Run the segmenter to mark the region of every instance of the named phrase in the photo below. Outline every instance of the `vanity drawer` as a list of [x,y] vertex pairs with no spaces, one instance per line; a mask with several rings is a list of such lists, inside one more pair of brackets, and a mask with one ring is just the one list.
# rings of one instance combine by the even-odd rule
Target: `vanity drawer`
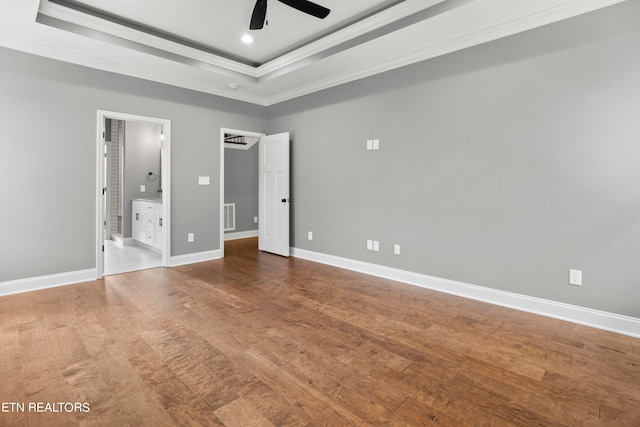
[[159,203],[147,202],[148,201],[133,200],[132,203],[132,208],[133,210],[137,210],[141,212],[148,212],[153,213],[157,206],[161,206],[161,204]]

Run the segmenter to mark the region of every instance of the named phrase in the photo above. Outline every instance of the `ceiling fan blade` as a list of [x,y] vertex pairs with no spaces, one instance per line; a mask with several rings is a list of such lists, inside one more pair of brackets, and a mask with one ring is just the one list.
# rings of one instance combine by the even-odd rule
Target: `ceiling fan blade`
[[314,3],[307,0],[278,0],[285,4],[302,12],[309,14],[318,18],[323,19],[330,13],[330,9],[324,7]]
[[250,23],[250,30],[255,30],[263,28],[266,17],[267,7],[267,0],[257,0],[253,11]]

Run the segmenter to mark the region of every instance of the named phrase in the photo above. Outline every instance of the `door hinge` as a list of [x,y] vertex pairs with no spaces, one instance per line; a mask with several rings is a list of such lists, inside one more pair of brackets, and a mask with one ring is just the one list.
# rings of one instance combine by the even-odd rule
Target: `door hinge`
[[103,137],[103,141],[106,137],[106,133],[104,130],[102,136]]
[[104,250],[105,246],[103,244],[102,246],[102,252],[104,252]]
[[107,188],[105,186],[102,191],[102,194],[105,195],[106,193]]

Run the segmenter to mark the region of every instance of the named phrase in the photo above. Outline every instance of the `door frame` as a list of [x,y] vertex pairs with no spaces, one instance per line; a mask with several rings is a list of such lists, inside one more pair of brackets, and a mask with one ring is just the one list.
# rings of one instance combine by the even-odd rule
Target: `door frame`
[[171,193],[170,189],[171,157],[171,120],[110,111],[102,110],[97,110],[96,159],[96,259],[97,280],[104,276],[104,217],[103,206],[105,195],[102,190],[106,187],[104,164],[104,151],[105,119],[109,118],[117,120],[146,122],[161,125],[164,138],[161,144],[162,153],[161,158],[161,185],[163,201],[162,214],[163,221],[162,244],[162,267],[170,267],[170,232],[171,222],[170,217]]
[[[225,146],[224,139],[225,133],[229,133],[243,136],[260,138],[267,135],[264,133],[256,132],[225,128],[220,128],[220,192],[220,222],[219,226],[220,240],[220,256],[224,258],[224,214],[225,186],[225,182],[224,178],[225,174]],[[258,227],[260,227],[260,223],[258,223]]]

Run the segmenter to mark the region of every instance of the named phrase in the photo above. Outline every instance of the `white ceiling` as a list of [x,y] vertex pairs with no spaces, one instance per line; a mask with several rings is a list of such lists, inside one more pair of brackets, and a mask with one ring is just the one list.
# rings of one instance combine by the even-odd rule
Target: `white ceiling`
[[[71,6],[75,5],[84,6],[105,14],[105,18],[114,17],[125,20],[135,26],[142,26],[164,34],[172,35],[180,39],[193,42],[205,49],[221,52],[222,56],[232,56],[247,64],[258,65],[264,63],[320,37],[402,1],[400,0],[362,0],[340,1],[333,0],[319,1],[333,10],[325,21],[302,13],[276,0],[268,1],[268,24],[261,30],[249,31],[249,23],[255,0],[230,1],[226,0],[139,0],[135,1],[127,0],[51,0],[50,3]],[[255,39],[255,43],[250,46],[243,43],[240,37],[245,34],[251,34]]]
[[[329,16],[321,20],[302,13],[275,0],[268,0],[268,24],[263,30],[249,31],[248,27],[255,0],[16,0],[0,0],[0,45],[60,60],[263,105],[270,105],[330,87],[472,46],[614,4],[625,0],[349,0],[318,0],[320,4],[332,10]],[[248,32],[255,38],[252,45],[241,43],[240,38]]]

